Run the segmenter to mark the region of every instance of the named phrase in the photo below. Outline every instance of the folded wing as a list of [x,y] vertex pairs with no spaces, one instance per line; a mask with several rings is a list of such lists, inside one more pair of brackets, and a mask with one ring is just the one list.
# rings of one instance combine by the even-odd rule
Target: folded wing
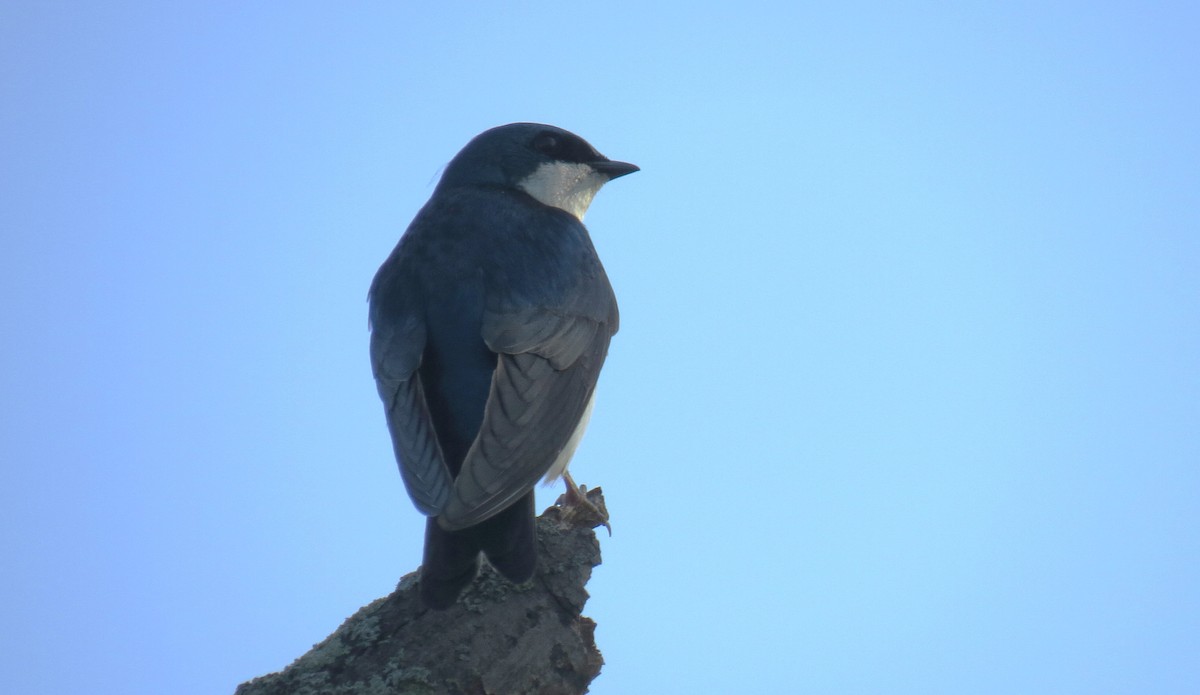
[[[527,309],[516,311],[484,313],[483,334],[488,347],[499,354],[480,431],[467,456],[438,522],[449,531],[467,527],[493,516],[530,490],[551,469],[567,447],[578,440],[577,431],[586,424],[584,420],[612,334],[610,324],[593,317],[563,314],[546,309]],[[606,282],[598,291],[611,293]]]

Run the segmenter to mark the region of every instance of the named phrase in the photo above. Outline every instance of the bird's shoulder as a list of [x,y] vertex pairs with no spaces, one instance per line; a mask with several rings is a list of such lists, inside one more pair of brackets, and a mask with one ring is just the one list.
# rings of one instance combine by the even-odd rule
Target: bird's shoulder
[[606,274],[584,225],[568,213],[543,205],[521,191],[488,186],[464,186],[437,192],[421,210],[376,276],[370,292],[372,303],[402,304],[421,295],[437,294],[465,283],[479,284],[490,308],[497,311],[517,310],[535,306],[582,312],[602,320],[615,312],[615,300]]

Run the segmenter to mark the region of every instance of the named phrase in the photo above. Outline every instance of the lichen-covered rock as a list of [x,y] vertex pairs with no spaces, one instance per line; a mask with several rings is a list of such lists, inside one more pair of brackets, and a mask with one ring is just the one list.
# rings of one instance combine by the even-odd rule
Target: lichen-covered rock
[[[593,519],[565,518],[560,507],[550,507],[538,520],[539,566],[533,580],[523,585],[512,585],[486,565],[455,606],[443,612],[425,609],[417,593],[417,572],[405,576],[391,595],[372,602],[347,619],[334,633],[281,672],[257,678],[238,687],[235,695],[521,695],[525,694],[572,695],[585,692],[604,662],[594,642],[595,623],[580,614],[588,596],[584,587],[601,556]],[[587,493],[591,501],[604,505],[599,487]]]

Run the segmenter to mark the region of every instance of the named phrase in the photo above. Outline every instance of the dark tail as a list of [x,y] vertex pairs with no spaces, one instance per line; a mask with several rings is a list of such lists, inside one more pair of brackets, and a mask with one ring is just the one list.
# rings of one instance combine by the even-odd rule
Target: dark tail
[[433,517],[427,520],[423,563],[420,580],[420,593],[425,605],[432,609],[443,610],[453,605],[464,588],[475,578],[478,567],[478,555],[482,551],[498,572],[514,583],[522,583],[532,578],[536,565],[534,495],[532,491],[495,516],[473,527],[460,531],[449,532],[441,529]]

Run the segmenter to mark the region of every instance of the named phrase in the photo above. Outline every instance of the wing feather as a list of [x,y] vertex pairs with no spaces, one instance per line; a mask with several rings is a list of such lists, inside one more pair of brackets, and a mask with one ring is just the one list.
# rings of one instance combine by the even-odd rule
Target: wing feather
[[[426,338],[424,323],[416,312],[407,312],[407,302],[381,303],[372,287],[372,330],[370,346],[373,370],[379,395],[385,407],[385,413],[396,459],[407,491],[413,503],[421,513],[431,516],[438,514],[448,501],[453,481],[436,435],[418,371]],[[379,320],[383,305],[392,310],[386,321]]]
[[420,379],[415,374],[408,379],[396,383],[389,389],[390,395],[383,393],[382,383],[379,389],[386,405],[387,421],[400,471],[410,498],[421,513],[428,515],[437,515],[449,498],[452,481],[434,432]]
[[[439,523],[448,530],[462,529],[478,523],[501,511],[531,489],[550,469],[576,433],[595,388],[610,336],[596,325],[581,331],[566,321],[556,336],[547,341],[538,352],[500,353],[481,429],[465,460],[447,503],[439,518]],[[592,339],[583,350],[562,346],[563,341],[578,340],[578,335],[590,335]],[[578,355],[573,362],[556,369],[556,359],[547,357],[544,353],[559,357],[573,352]],[[577,317],[576,322],[595,322]]]

